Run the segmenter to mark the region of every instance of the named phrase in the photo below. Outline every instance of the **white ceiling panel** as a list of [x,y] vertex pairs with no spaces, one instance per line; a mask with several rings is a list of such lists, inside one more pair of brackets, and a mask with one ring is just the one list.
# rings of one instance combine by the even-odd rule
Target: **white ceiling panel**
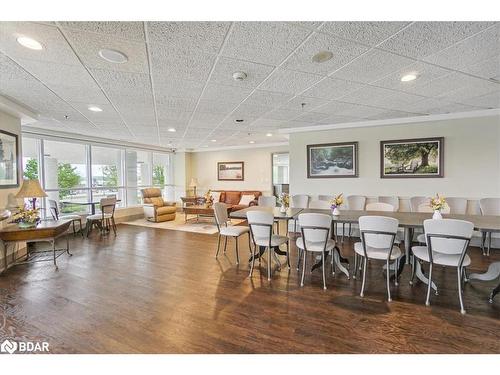
[[312,87],[303,93],[303,95],[311,97],[321,98],[328,99],[337,99],[350,93],[359,90],[365,86],[361,83],[339,79],[325,78],[317,83]]
[[250,104],[266,106],[277,107],[289,101],[293,96],[293,94],[289,94],[260,90],[255,90],[250,97],[248,97],[244,102]]
[[324,99],[306,96],[297,96],[292,99],[286,103],[281,106],[281,108],[286,108],[294,110],[303,111],[312,111],[316,108],[329,102],[328,100]]
[[299,116],[294,119],[296,121],[304,121],[311,122],[315,123],[324,119],[330,116],[331,115],[327,114],[316,112],[307,112]]
[[203,112],[219,114],[228,114],[234,110],[237,106],[239,102],[229,102],[212,100],[202,99],[199,103],[197,109],[198,111]]
[[385,42],[381,44],[380,48],[389,51],[407,56],[418,58],[424,58],[454,44],[483,30],[492,25],[492,22],[416,22]]
[[374,46],[397,33],[400,30],[410,23],[408,22],[364,22],[326,22],[319,30],[350,40],[356,41],[370,46]]
[[[239,87],[245,87],[252,88],[256,87],[271,73],[274,68],[273,66],[252,62],[224,57],[220,57],[217,62],[211,76],[210,81],[212,82]],[[242,81],[235,81],[232,74],[236,72],[243,72],[248,76]]]
[[260,87],[260,89],[276,92],[281,92],[289,94],[297,94],[313,85],[321,79],[321,76],[309,73],[280,69],[276,69]]
[[205,89],[202,98],[203,99],[222,101],[231,102],[241,102],[251,94],[252,90],[248,88],[244,88],[240,87],[223,85],[214,83],[209,83]]
[[143,22],[131,22],[109,21],[98,21],[76,22],[67,22],[57,22],[58,25],[64,28],[68,28],[86,32],[96,33],[126,39],[138,41],[145,41]]
[[336,115],[351,117],[358,117],[365,118],[371,116],[373,116],[386,111],[386,109],[372,107],[350,103],[336,101],[331,102],[317,108],[316,111],[329,114]]
[[154,74],[153,79],[155,90],[155,95],[158,97],[162,96],[166,96],[197,99],[200,96],[204,86],[203,82],[176,79],[170,76],[166,76],[161,74]]
[[488,94],[467,99],[461,101],[465,104],[487,109],[500,108],[500,91],[496,91]]

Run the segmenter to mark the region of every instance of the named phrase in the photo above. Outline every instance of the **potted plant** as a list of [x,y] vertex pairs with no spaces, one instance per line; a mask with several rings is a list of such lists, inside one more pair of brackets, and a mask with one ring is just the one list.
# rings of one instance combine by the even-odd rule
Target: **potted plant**
[[290,199],[289,194],[285,193],[281,193],[279,197],[278,198],[278,204],[279,202],[281,206],[280,209],[281,212],[286,212],[287,208],[288,210]]
[[332,212],[332,214],[336,216],[340,215],[340,212],[339,208],[343,203],[344,202],[343,193],[339,193],[341,194],[334,196],[334,198],[330,201]]
[[430,200],[430,205],[433,210],[434,210],[433,219],[442,219],[442,217],[441,210],[446,207],[447,204],[445,198],[443,197],[440,197],[437,193],[436,196]]

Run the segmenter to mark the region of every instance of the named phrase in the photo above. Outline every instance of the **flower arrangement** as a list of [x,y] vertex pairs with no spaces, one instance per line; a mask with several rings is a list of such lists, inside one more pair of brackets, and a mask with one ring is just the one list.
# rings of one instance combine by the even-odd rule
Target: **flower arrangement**
[[282,207],[288,208],[290,203],[290,198],[288,193],[281,193],[279,197],[278,198],[278,203],[281,204]]
[[445,208],[447,204],[445,198],[436,194],[436,196],[430,200],[430,207],[435,211],[440,211],[444,208]]
[[211,207],[213,204],[213,196],[211,195],[211,191],[210,188],[204,196],[205,202],[208,207]]
[[18,223],[19,227],[23,227],[25,228],[30,227],[34,227],[40,220],[39,213],[39,209],[27,208],[26,206],[22,208],[21,208],[18,213],[14,216],[14,218],[13,222]]
[[344,200],[343,193],[338,194],[340,195],[334,196],[334,198],[330,201],[331,207],[332,209],[336,209],[341,206],[344,202]]

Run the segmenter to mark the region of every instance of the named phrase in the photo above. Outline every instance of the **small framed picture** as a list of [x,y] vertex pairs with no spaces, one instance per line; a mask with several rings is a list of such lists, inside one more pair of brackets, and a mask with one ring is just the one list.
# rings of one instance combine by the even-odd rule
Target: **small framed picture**
[[444,177],[444,137],[438,137],[434,138],[428,138],[380,141],[380,174],[381,178],[434,178]]
[[217,165],[218,181],[244,181],[244,162],[218,162]]
[[329,178],[352,177],[358,177],[358,142],[346,142],[342,143],[335,143],[323,144],[307,145],[307,178]]
[[19,160],[19,152],[18,135],[1,130],[0,131],[0,188],[14,188],[19,186],[19,171],[18,169],[20,165]]

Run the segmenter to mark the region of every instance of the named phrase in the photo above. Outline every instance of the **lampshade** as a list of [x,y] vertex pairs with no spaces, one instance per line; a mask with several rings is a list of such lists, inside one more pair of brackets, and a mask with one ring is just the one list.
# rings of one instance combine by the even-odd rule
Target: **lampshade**
[[198,181],[197,178],[192,178],[189,185],[191,187],[196,187],[198,185]]
[[16,195],[15,198],[28,198],[47,197],[47,195],[42,189],[38,180],[23,180],[23,183],[20,190],[19,191]]

